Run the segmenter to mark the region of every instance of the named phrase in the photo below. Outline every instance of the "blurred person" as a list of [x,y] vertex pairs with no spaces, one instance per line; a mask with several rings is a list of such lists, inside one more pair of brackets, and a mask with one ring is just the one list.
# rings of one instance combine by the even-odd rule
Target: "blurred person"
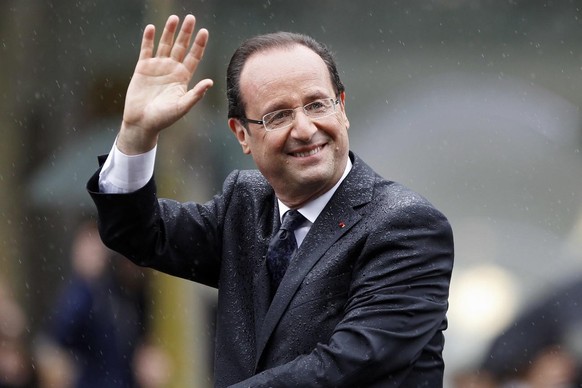
[[493,340],[486,352],[480,368],[480,373],[489,374],[501,387],[520,386],[531,388],[545,387],[582,387],[582,276],[551,290],[548,294],[536,301],[519,314],[509,326]]
[[0,388],[18,388],[33,387],[35,382],[35,376],[30,358],[30,353],[26,336],[27,317],[24,311],[18,302],[14,297],[12,291],[5,280],[0,277]]
[[200,81],[190,90],[188,86],[207,46],[208,30],[195,31],[195,17],[187,15],[178,33],[179,17],[170,15],[154,53],[154,25],[145,27],[139,58],[127,94],[121,127],[109,157],[101,159],[102,167],[87,184],[98,209],[101,235],[107,245],[138,264],[219,289],[215,351],[215,386],[220,387],[438,387],[443,385],[443,351],[450,278],[453,264],[453,239],[449,221],[424,198],[397,183],[383,179],[349,149],[346,94],[330,50],[306,35],[282,32],[250,38],[236,50],[227,69],[228,125],[245,153],[251,155],[259,171],[234,171],[225,181],[222,192],[205,204],[157,199],[153,174],[156,146],[160,133],[187,113],[214,83],[208,79]]
[[113,254],[100,240],[95,222],[87,221],[80,225],[74,237],[71,249],[72,276],[60,293],[49,318],[49,323],[37,349],[38,364],[41,368],[45,386],[50,386],[49,382],[82,388],[101,387],[132,387],[136,386],[132,364],[135,351],[147,335],[147,326],[145,282],[145,273],[128,261],[115,260],[113,267],[110,260]]

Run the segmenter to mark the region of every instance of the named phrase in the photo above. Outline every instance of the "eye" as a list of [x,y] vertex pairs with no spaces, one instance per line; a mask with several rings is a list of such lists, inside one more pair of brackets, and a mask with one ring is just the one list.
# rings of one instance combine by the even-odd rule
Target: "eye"
[[319,113],[324,113],[328,110],[330,106],[329,101],[325,100],[317,100],[305,106],[305,110],[310,113],[318,114]]
[[275,111],[264,116],[264,121],[266,125],[275,127],[281,125],[286,124],[291,119],[293,114],[293,110],[285,110]]

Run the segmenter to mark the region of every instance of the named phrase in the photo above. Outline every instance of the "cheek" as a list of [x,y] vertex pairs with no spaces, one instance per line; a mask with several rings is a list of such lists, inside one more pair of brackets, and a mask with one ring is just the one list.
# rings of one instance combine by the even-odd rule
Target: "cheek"
[[260,141],[260,145],[265,155],[270,155],[281,152],[282,149],[284,149],[287,138],[287,131],[283,130],[272,132],[265,132]]
[[349,142],[348,129],[346,125],[341,128],[341,132],[338,133],[338,137],[336,139],[336,150],[338,153],[343,155],[347,151],[349,150]]
[[344,111],[342,111],[338,118],[338,120],[343,127],[345,127],[346,131],[349,127],[349,121]]
[[347,117],[344,112],[344,114],[342,116],[344,125],[345,125],[346,130],[349,129],[350,125],[350,123]]
[[338,116],[337,121],[334,127],[334,138],[335,136],[337,142],[340,143],[347,143],[348,139],[348,132],[349,124],[348,122],[344,120],[344,116]]
[[280,153],[285,143],[285,139],[277,133],[266,133],[256,136],[255,134],[249,141],[249,146],[250,152],[257,163],[268,164],[275,157],[277,153]]

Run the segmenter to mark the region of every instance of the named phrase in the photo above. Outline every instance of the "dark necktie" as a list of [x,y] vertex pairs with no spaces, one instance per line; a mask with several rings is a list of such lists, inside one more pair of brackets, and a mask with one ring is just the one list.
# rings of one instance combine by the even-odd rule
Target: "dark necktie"
[[276,290],[287,269],[289,263],[291,259],[297,251],[297,243],[295,238],[294,231],[305,219],[297,210],[289,210],[283,215],[281,227],[275,236],[271,239],[267,253],[267,263],[271,277],[273,290]]

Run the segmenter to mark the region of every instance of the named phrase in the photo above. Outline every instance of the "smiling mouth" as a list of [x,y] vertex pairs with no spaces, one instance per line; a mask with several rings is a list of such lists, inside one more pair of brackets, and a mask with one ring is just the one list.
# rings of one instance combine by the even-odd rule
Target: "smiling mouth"
[[319,146],[309,151],[292,153],[291,155],[295,157],[301,157],[299,158],[313,156],[321,151],[323,147],[321,146]]

